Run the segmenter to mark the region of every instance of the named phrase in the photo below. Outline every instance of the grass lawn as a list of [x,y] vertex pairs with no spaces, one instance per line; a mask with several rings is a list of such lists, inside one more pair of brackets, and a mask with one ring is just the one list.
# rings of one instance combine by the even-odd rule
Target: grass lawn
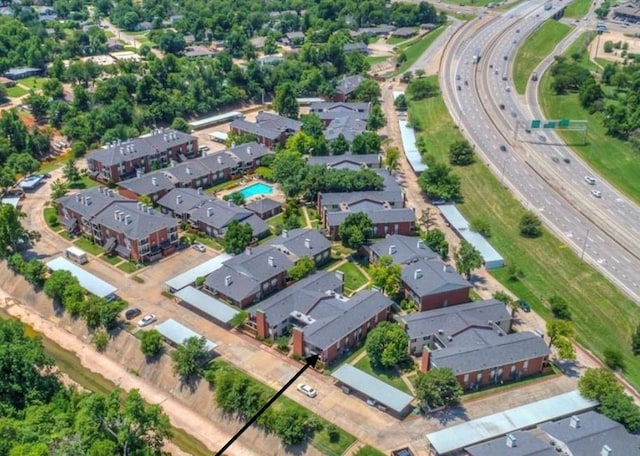
[[392,45],[398,45],[398,44],[408,40],[412,38],[406,38],[391,36],[393,37],[390,37],[386,40],[387,44]]
[[587,13],[592,2],[591,0],[574,0],[565,7],[564,18],[574,18],[576,19],[584,17]]
[[25,78],[18,81],[18,84],[28,88],[41,89],[44,81],[48,80],[48,78],[33,76],[31,77]]
[[243,178],[239,178],[232,180],[221,183],[205,189],[206,194],[207,193],[213,193],[233,188],[237,186],[242,182]]
[[28,90],[18,86],[13,86],[15,87],[10,87],[6,88],[6,93],[9,98],[14,98],[19,97],[25,95],[29,93]]
[[116,267],[126,273],[132,273],[138,270],[136,263],[131,261],[124,261],[124,262],[120,264]]
[[439,0],[445,3],[456,5],[461,5],[466,4],[472,7],[484,7],[491,3],[500,3],[500,0],[472,0],[468,2],[460,0]]
[[[589,114],[580,104],[577,94],[555,95],[551,87],[551,77],[545,74],[541,80],[540,89],[542,91],[541,104],[547,118],[583,119],[588,121],[587,145],[574,145],[573,148],[578,154],[617,188],[636,202],[640,202],[640,163],[635,152],[631,148],[627,142],[606,135],[606,130],[602,123],[603,117],[602,113]],[[569,144],[581,144],[582,133],[574,132],[560,132],[560,136]],[[570,55],[580,48],[571,47],[565,55]],[[586,56],[583,56],[582,62],[586,64]]]
[[[424,100],[418,103],[411,103],[409,107],[409,116],[411,123],[416,129],[417,132],[424,131],[429,133],[424,135],[423,134],[426,147],[428,151],[448,151],[451,144],[456,141],[464,139],[462,135],[452,122],[449,116],[447,107],[442,101],[440,96]],[[438,77],[434,75],[426,77],[434,84],[438,85]]]
[[395,74],[401,74],[407,71],[410,66],[414,64],[421,54],[423,54],[445,29],[449,24],[443,24],[422,37],[420,37],[410,45],[402,49],[408,59],[399,67]]
[[99,258],[107,263],[115,266],[122,262],[123,260],[122,258],[116,255],[112,256],[105,255],[101,255]]
[[[366,445],[362,447],[358,447],[358,452],[362,451],[366,456],[385,456],[386,454],[368,445]],[[355,453],[358,454],[360,453]]]
[[50,228],[54,231],[56,231],[56,232],[62,228],[61,223],[60,225],[59,219],[57,224],[53,225],[49,222],[49,217],[56,216],[58,215],[56,208],[49,207],[45,207],[43,213],[45,221],[49,227]]
[[83,250],[89,253],[97,256],[103,253],[103,249],[97,245],[93,243],[88,239],[84,237],[80,237],[73,243],[78,247]]
[[223,246],[216,240],[213,238],[209,236],[203,235],[202,233],[198,233],[197,232],[196,237],[197,242],[201,243],[218,251],[219,251],[223,250]]
[[374,368],[371,364],[368,355],[358,361],[355,365],[355,367],[367,373],[392,386],[410,395],[411,393],[407,386],[402,379],[399,371],[394,368],[388,369]]
[[570,31],[571,27],[554,20],[547,20],[535,31],[527,38],[517,52],[513,69],[513,77],[515,89],[519,94],[523,94],[530,79],[534,69]]
[[74,184],[75,185],[70,186],[70,188],[77,189],[86,189],[98,186],[98,182],[97,182],[93,180],[89,177],[85,175],[81,175],[81,180]]
[[345,291],[352,292],[359,288],[367,283],[367,279],[359,269],[351,262],[347,262],[336,269],[344,272],[344,285]]
[[[606,348],[617,348],[623,352],[627,368],[624,374],[636,387],[640,387],[640,359],[633,356],[630,350],[630,339],[640,320],[639,308],[603,276],[578,258],[576,254],[547,230],[540,239],[526,239],[521,237],[517,225],[524,212],[522,205],[502,186],[484,164],[477,163],[468,167],[456,167],[456,173],[461,176],[464,204],[457,205],[468,221],[484,216],[489,218],[492,232],[491,243],[504,258],[507,265],[516,265],[524,272],[524,278],[517,282],[509,282],[506,268],[492,271],[493,275],[520,298],[525,299],[543,318],[550,319],[550,311],[545,302],[550,296],[559,295],[567,301],[572,314],[579,343],[600,357]],[[433,123],[427,118],[421,120],[422,131],[418,134],[430,139],[447,122],[451,123],[441,97],[420,103],[432,105],[439,103],[443,118]],[[429,147],[430,152],[440,161],[447,161],[447,147]],[[424,107],[412,106],[413,112],[429,112]],[[611,147],[605,149],[611,154]]]
[[56,155],[55,158],[41,162],[40,165],[39,172],[43,173],[47,173],[64,166],[65,162],[71,157],[68,153],[63,153],[65,154]]
[[372,66],[378,64],[387,60],[391,58],[391,56],[367,56],[364,60]]

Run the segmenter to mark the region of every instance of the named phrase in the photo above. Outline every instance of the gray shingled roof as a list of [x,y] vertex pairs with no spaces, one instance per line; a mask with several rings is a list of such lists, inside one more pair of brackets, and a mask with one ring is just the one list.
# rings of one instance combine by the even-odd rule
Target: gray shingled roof
[[61,204],[63,208],[68,208],[80,214],[86,219],[90,219],[111,204],[115,202],[127,202],[131,200],[121,197],[111,190],[105,187],[95,187],[64,196],[56,201]]
[[[331,243],[319,230],[304,228],[283,231],[281,235],[269,240],[268,244],[273,246],[281,250],[286,250],[298,258],[307,256],[313,259],[314,255],[331,247]],[[307,242],[309,239],[309,248],[306,246]]]
[[[411,209],[405,208],[392,209],[383,209],[367,211],[366,212],[373,224],[386,223],[396,223],[411,222],[415,221],[415,214]],[[338,226],[342,224],[348,215],[363,211],[354,206],[353,210],[331,212],[327,212],[327,224],[330,226]]]
[[[152,233],[164,228],[177,228],[177,220],[171,217],[156,211],[148,212],[143,212],[140,208],[137,202],[130,201],[128,202],[121,202],[113,204],[109,209],[102,212],[95,217],[93,221],[102,225],[114,231],[125,234],[127,238],[136,239],[143,239],[147,237]],[[115,211],[121,211],[120,218],[116,220]]]
[[391,256],[395,263],[406,264],[418,259],[423,259],[430,260],[440,257],[424,244],[424,242],[418,237],[405,236],[394,234],[387,237],[376,242],[368,248],[378,257],[387,256]]
[[549,355],[550,351],[548,346],[539,335],[529,332],[514,333],[500,336],[501,330],[470,329],[458,335],[454,336],[452,341],[446,341],[447,347],[432,352],[430,358],[431,366],[437,368],[450,368],[457,375],[498,367],[508,366],[521,361]]
[[257,123],[249,122],[243,119],[237,119],[230,123],[230,129],[237,129],[241,131],[261,137],[267,138],[273,140],[277,140],[280,136],[281,132],[278,130],[269,126],[264,126]]
[[310,107],[311,112],[315,114],[322,120],[330,120],[348,117],[367,121],[369,116],[369,103],[327,102],[313,102]]
[[451,268],[440,261],[436,260],[424,261],[426,260],[419,260],[406,266],[402,272],[402,280],[415,294],[421,297],[439,293],[442,293],[471,287],[471,284]]
[[320,193],[320,204],[324,206],[339,205],[342,203],[350,204],[364,200],[369,200],[383,202],[387,202],[395,207],[402,207],[404,202],[404,196],[402,192],[398,190],[388,191],[382,190],[384,191],[370,191],[352,192],[330,193]]
[[296,132],[300,131],[303,124],[301,121],[278,115],[278,114],[260,111],[256,117],[256,123],[260,124],[260,125],[277,129],[281,131]]
[[244,162],[249,162],[267,155],[271,155],[275,153],[262,145],[255,142],[250,142],[233,147],[227,150],[227,153],[234,155]]
[[366,131],[366,120],[350,116],[342,116],[344,117],[339,117],[332,120],[323,133],[326,140],[331,142],[337,139],[342,134],[348,143],[352,143],[356,137]]
[[163,172],[172,176],[177,183],[182,184],[192,183],[190,182],[208,176],[210,172],[208,168],[202,164],[199,160],[192,160],[190,161],[178,164],[169,168],[164,169]]
[[156,171],[145,175],[117,183],[119,187],[130,190],[140,195],[144,195],[156,193],[162,190],[166,190],[168,191],[174,188],[175,186],[174,180],[167,176],[164,171]]
[[[496,456],[500,455],[511,456],[557,456],[558,454],[547,442],[537,438],[529,432],[521,431],[516,431],[509,434],[487,442],[464,448],[469,456]],[[511,440],[511,446],[507,445],[508,440]]]
[[214,197],[210,195],[197,193],[199,192],[195,189],[189,188],[176,188],[171,190],[156,202],[160,206],[181,214],[190,211],[214,199]]
[[342,79],[338,84],[336,88],[336,92],[348,95],[354,92],[359,86],[362,82],[366,80],[366,78],[360,75],[354,75],[352,76],[348,76]]
[[262,198],[258,199],[255,199],[245,204],[245,208],[254,212],[259,215],[267,213],[282,206],[282,203],[269,198]]
[[307,162],[310,165],[323,165],[338,168],[344,163],[352,163],[358,165],[358,166],[365,165],[372,167],[379,167],[381,158],[378,154],[347,154],[345,155],[319,156],[312,156],[308,157]]
[[421,339],[427,336],[436,335],[442,330],[442,337],[453,336],[471,327],[482,327],[493,329],[488,323],[490,321],[497,324],[511,319],[511,313],[505,304],[494,299],[477,301],[459,305],[410,314],[402,317],[402,320],[405,324],[405,329],[411,340]]
[[316,321],[304,328],[304,341],[322,350],[327,348],[356,329],[376,315],[385,309],[389,309],[394,304],[391,300],[380,292],[369,290],[359,292],[345,302],[337,299],[323,301],[306,313]]
[[344,52],[346,53],[358,51],[359,52],[367,52],[368,50],[368,45],[362,42],[357,42],[355,43],[345,43],[343,47]]
[[189,212],[191,221],[200,221],[217,229],[221,230],[228,225],[234,220],[244,223],[244,220],[250,217],[255,217],[254,213],[240,206],[235,205],[230,201],[225,201],[211,197],[211,198]]
[[343,285],[343,281],[337,277],[335,273],[319,271],[314,273],[250,308],[249,313],[254,316],[258,309],[262,310],[271,326],[276,326],[288,320],[292,312],[296,310],[308,309],[310,305],[327,296],[327,291],[342,292]]
[[571,427],[572,417],[550,423],[544,423],[538,426],[555,440],[565,443],[573,455],[588,456],[600,456],[603,446],[607,445],[612,451],[611,455],[635,456],[640,455],[640,436],[629,434],[622,425],[596,412],[591,411],[576,416],[580,419],[578,427]]
[[213,173],[227,169],[234,169],[237,165],[236,161],[226,152],[222,151],[201,157],[197,161],[208,169]]

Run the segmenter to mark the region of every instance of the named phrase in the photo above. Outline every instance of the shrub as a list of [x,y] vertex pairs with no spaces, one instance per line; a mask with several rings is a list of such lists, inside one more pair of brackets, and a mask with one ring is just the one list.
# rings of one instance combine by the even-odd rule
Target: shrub
[[571,313],[567,303],[565,299],[559,296],[553,295],[549,300],[551,310],[554,316],[557,318],[565,320],[571,320]]
[[608,349],[604,350],[604,361],[607,366],[611,369],[615,370],[617,369],[624,370],[625,366],[625,363],[623,355],[621,351],[613,348]]
[[109,337],[108,333],[104,330],[99,330],[94,333],[91,338],[91,341],[99,352],[103,352],[107,346],[109,341]]

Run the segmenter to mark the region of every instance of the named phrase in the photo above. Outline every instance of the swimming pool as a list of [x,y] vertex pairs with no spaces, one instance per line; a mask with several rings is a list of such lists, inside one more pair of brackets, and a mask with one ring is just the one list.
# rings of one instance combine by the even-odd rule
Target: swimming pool
[[239,193],[246,199],[257,195],[268,194],[274,193],[272,186],[259,182],[260,183],[255,183],[248,186],[240,190]]

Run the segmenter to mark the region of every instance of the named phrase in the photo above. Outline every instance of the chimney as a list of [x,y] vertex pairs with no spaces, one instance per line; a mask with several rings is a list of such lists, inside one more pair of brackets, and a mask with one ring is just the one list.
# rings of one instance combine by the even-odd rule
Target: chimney
[[602,448],[601,451],[600,455],[603,456],[611,456],[612,454],[612,448],[605,444]]
[[310,249],[311,249],[311,240],[309,238],[305,238],[304,242],[305,248]]
[[211,217],[213,214],[213,209],[212,207],[208,207],[207,210],[207,217]]
[[124,149],[125,148],[121,147],[119,149],[120,154],[123,155],[124,155]]
[[339,270],[336,270],[335,273],[336,278],[342,282],[344,282],[344,272]]
[[283,238],[287,238],[288,236],[288,231],[287,229],[283,229],[282,232],[282,236]]
[[114,196],[114,192],[113,189],[108,189],[107,191],[109,196],[112,197]]
[[443,329],[439,329],[438,332],[439,335],[443,335],[444,333]]
[[225,276],[225,286],[230,286],[233,282],[232,277],[230,275],[226,275],[228,276]]
[[186,167],[186,173],[187,175],[191,175],[191,171],[189,167]]
[[517,446],[517,441],[516,437],[512,434],[507,434],[506,439],[506,446],[510,448],[513,448]]
[[165,133],[163,136],[163,139],[166,143],[167,141],[167,136]]
[[422,278],[423,274],[421,273],[423,272],[422,269],[416,269],[414,272],[414,279],[418,279]]
[[119,212],[120,211],[116,210],[114,212],[114,218],[115,220],[119,220]]
[[80,195],[79,193],[75,195],[76,202],[81,202],[81,193]]
[[396,245],[390,245],[388,251],[390,256],[396,253],[397,251]]
[[203,195],[203,189],[202,187],[198,187],[197,190],[198,195]]
[[275,267],[275,260],[273,256],[269,256],[268,259],[268,263],[270,267]]
[[176,195],[176,204],[180,204],[182,201],[182,195]]
[[91,204],[91,196],[86,196],[85,199],[85,203],[87,206]]
[[251,148],[249,147],[247,147],[247,153],[248,155],[252,155]]
[[127,225],[131,223],[131,216],[128,214],[126,214],[125,217],[125,224],[127,224]]
[[417,248],[420,249],[424,249],[425,247],[424,242],[422,240],[418,240],[417,243]]
[[157,177],[152,177],[152,185],[154,186],[158,186]]
[[222,164],[222,157],[219,155],[218,154],[217,160],[218,164]]
[[247,247],[245,250],[246,255],[250,256],[252,254],[252,250],[251,247]]
[[578,416],[574,415],[572,416],[571,416],[569,424],[572,428],[576,429],[580,428],[580,419]]
[[143,204],[142,202],[138,202],[137,205],[138,210],[141,211],[143,210]]

